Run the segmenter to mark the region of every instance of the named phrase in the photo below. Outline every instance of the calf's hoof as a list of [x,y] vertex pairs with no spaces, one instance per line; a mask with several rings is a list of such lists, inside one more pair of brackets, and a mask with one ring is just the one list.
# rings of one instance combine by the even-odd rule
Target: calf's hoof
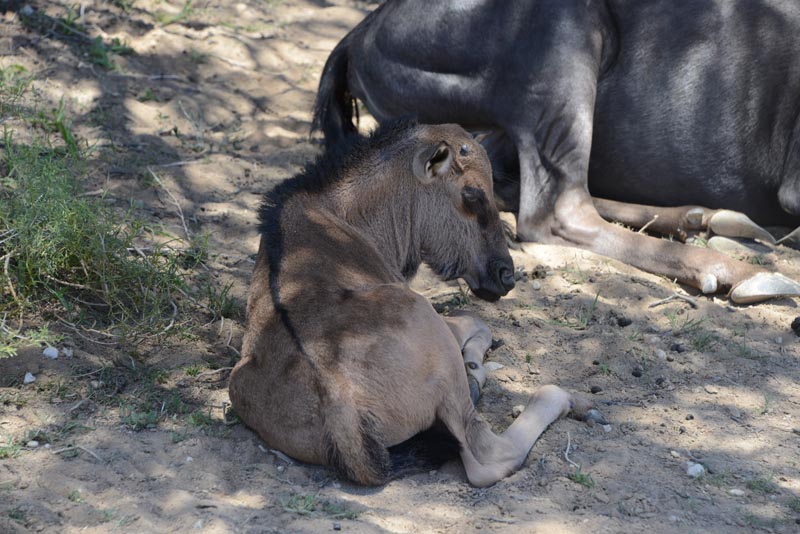
[[472,401],[473,406],[477,406],[481,393],[481,387],[478,381],[474,376],[467,375],[470,393],[470,397]]
[[580,395],[573,395],[570,404],[570,409],[569,416],[577,420],[585,422],[590,425],[598,424],[601,425],[606,425],[608,422],[600,411],[593,407],[593,403],[586,398]]
[[730,300],[738,304],[747,304],[759,302],[773,298],[786,297],[796,297],[800,296],[800,283],[789,278],[779,273],[771,273],[763,272],[757,274],[733,287],[729,295]]

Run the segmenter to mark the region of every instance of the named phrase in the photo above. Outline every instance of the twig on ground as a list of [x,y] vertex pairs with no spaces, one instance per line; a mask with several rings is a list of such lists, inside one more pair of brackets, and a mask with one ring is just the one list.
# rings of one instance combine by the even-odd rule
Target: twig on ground
[[54,454],[58,454],[78,449],[83,451],[89,454],[95,458],[102,463],[106,462],[98,455],[90,449],[86,447],[79,445],[73,445],[56,450],[51,453]]
[[11,278],[8,271],[11,257],[12,256],[10,253],[5,255],[4,270],[5,277],[7,281],[8,287],[15,301],[19,301],[17,294],[11,281]]
[[163,183],[160,178],[156,175],[150,167],[147,167],[147,169],[150,174],[156,182],[168,195],[177,208],[178,214],[185,232],[187,239],[191,239],[191,234],[186,223],[182,209],[179,203],[175,197]]
[[569,454],[571,447],[571,437],[569,432],[567,432],[568,440],[568,442],[566,448],[564,452],[564,457],[567,462],[577,469],[581,467],[576,463],[569,458]]
[[289,465],[293,465],[294,462],[286,455],[278,450],[272,449],[267,449],[259,444],[259,449],[266,453],[271,453]]
[[653,218],[644,225],[638,230],[638,233],[643,234],[649,226],[650,226],[658,220],[659,216],[657,213]]
[[200,377],[209,376],[222,372],[231,370],[233,369],[232,365],[227,367],[223,367],[213,370],[207,371],[200,373],[195,376],[195,380],[199,379]]
[[691,297],[678,293],[674,293],[673,295],[652,303],[647,308],[653,308],[658,306],[672,301],[677,299],[682,300],[690,304],[694,308],[698,307],[697,301]]

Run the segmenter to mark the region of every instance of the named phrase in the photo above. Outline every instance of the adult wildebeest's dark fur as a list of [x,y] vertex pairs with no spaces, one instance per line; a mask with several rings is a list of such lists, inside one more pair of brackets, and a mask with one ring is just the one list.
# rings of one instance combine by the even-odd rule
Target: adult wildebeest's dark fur
[[[607,224],[598,214],[640,227],[658,215],[649,229],[682,237],[686,231],[701,228],[770,240],[770,236],[737,214],[708,208],[736,209],[763,225],[799,226],[800,218],[800,3],[793,1],[735,0],[461,0],[394,0],[377,8],[337,46],[327,63],[320,84],[315,119],[331,145],[352,131],[353,97],[363,100],[379,121],[413,112],[422,122],[456,122],[484,134],[483,141],[496,169],[496,194],[504,204],[518,212],[517,234],[522,240],[568,244],[586,248],[680,280],[708,292],[734,287],[733,299],[751,302],[775,293],[799,294],[800,287],[777,275],[768,275],[711,251],[662,242]],[[634,206],[590,198],[589,191],[597,197],[638,204]],[[682,207],[670,211],[645,205]]]

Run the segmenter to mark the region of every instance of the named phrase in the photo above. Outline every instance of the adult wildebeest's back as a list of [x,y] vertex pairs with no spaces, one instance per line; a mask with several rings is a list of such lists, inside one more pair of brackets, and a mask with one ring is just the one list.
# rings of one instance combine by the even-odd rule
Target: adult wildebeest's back
[[[362,99],[379,121],[410,113],[428,123],[455,122],[481,132],[496,171],[497,193],[507,206],[518,206],[517,233],[522,240],[565,244],[585,248],[679,280],[709,293],[732,288],[731,297],[744,303],[782,294],[800,294],[800,286],[778,275],[768,275],[716,253],[657,241],[608,224],[600,216],[684,239],[688,232],[709,228],[719,234],[775,240],[742,214],[710,208],[735,208],[766,224],[800,225],[800,151],[797,116],[800,105],[800,43],[787,37],[800,31],[797,3],[789,2],[707,0],[679,2],[660,0],[533,0],[514,2],[398,0],[381,5],[340,42],[323,70],[315,113],[315,125],[323,130],[330,146],[354,131],[352,98]],[[589,198],[589,189],[613,201]]]
[[695,203],[744,212],[761,224],[800,226],[800,154],[798,120],[800,109],[800,40],[790,37],[800,35],[800,2],[725,1],[613,1],[609,3],[619,34],[624,36],[610,68],[598,82],[589,182],[592,195],[629,202],[671,206]]

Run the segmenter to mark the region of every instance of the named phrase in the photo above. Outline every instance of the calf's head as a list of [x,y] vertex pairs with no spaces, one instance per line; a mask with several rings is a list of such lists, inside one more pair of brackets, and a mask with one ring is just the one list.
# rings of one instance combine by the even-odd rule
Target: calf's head
[[419,139],[413,157],[412,170],[418,184],[421,259],[445,279],[463,278],[476,296],[493,302],[514,288],[514,269],[492,191],[491,167],[484,149],[461,127],[454,125],[420,126]]

